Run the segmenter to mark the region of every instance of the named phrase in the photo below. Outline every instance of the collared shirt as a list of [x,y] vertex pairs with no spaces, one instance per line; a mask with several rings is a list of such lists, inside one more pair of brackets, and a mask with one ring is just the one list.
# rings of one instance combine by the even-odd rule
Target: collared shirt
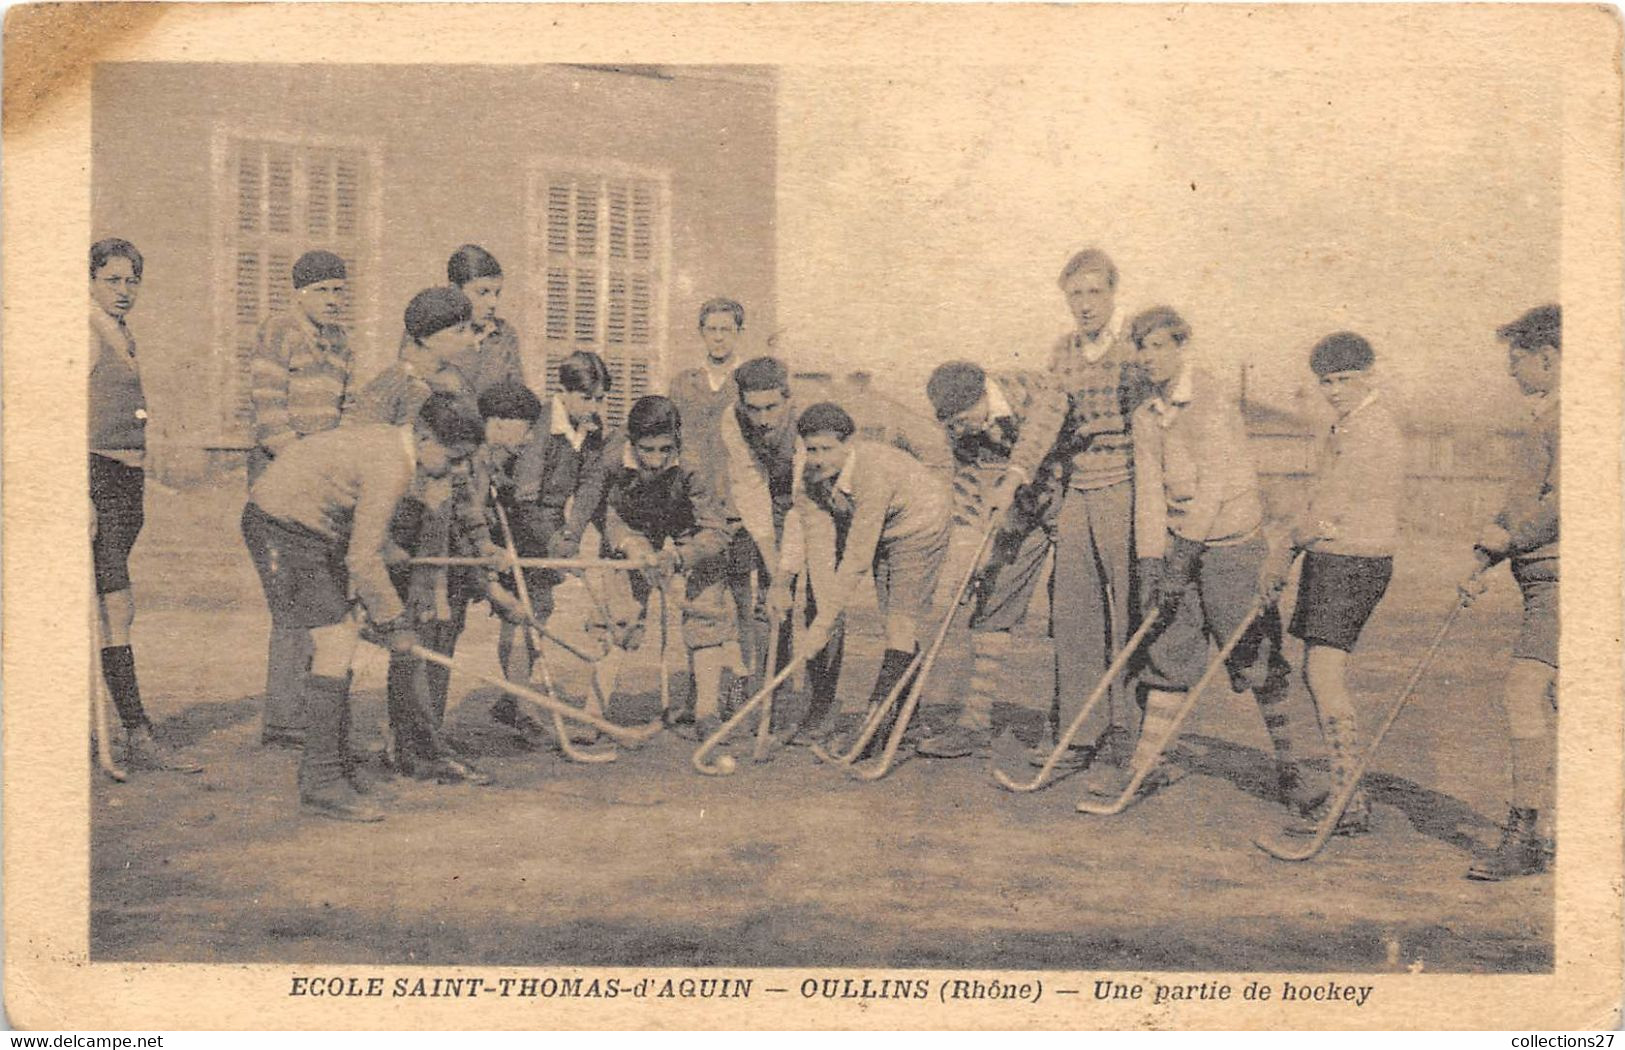
[[1091,338],[1086,336],[1080,331],[1074,335],[1074,347],[1080,351],[1084,360],[1091,363],[1101,360],[1121,336],[1122,320],[1120,312],[1115,308],[1101,329]]
[[639,469],[629,441],[625,441],[619,468],[611,471],[605,485],[605,538],[611,549],[624,553],[640,538],[653,550],[660,550],[668,540],[673,542],[687,570],[726,551],[733,530],[722,502],[708,478],[688,468],[679,457],[661,471],[649,472]]
[[1165,393],[1142,404],[1134,413],[1134,446],[1136,546],[1139,557],[1162,557],[1169,532],[1209,546],[1239,543],[1255,535],[1263,520],[1262,500],[1239,402],[1206,371],[1187,361]]
[[[1401,426],[1377,391],[1373,392],[1333,423],[1320,443],[1305,518],[1294,531],[1309,544],[1307,548],[1324,553],[1364,557],[1392,556],[1397,545],[1406,460],[1406,449]],[[1329,538],[1314,539],[1327,533]]]
[[313,434],[287,447],[250,486],[250,498],[266,514],[320,534],[344,552],[351,583],[374,622],[390,621],[401,615],[402,606],[382,556],[390,540],[390,524],[400,500],[410,491],[416,469],[415,447],[410,427],[358,425]]
[[708,386],[713,394],[720,393],[725,385],[729,383],[732,378],[735,367],[732,358],[720,364],[714,362],[708,357],[703,366],[704,373]]
[[584,425],[573,424],[561,398],[555,395],[552,400],[552,409],[550,417],[550,434],[564,437],[574,451],[580,453],[589,429]]
[[299,311],[271,316],[261,325],[251,363],[251,401],[254,412],[255,439],[263,447],[277,451],[300,437],[336,428],[347,405],[352,362],[346,331],[342,326],[318,324]]

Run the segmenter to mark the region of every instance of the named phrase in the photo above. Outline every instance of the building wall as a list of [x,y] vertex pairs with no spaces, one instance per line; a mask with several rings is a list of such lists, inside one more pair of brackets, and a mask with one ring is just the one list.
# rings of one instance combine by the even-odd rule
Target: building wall
[[[133,240],[148,259],[143,294],[131,320],[139,342],[156,436],[187,448],[234,442],[242,436],[221,425],[233,367],[229,316],[217,324],[216,311],[231,309],[215,229],[231,219],[217,208],[211,148],[222,133],[364,143],[374,150],[381,170],[371,206],[376,228],[374,269],[355,289],[357,376],[362,382],[394,360],[400,337],[400,311],[416,290],[445,281],[445,258],[462,242],[479,242],[498,256],[506,273],[504,313],[521,328],[539,323],[525,305],[541,282],[527,271],[525,180],[533,157],[577,158],[663,172],[670,179],[670,263],[664,309],[665,371],[698,354],[694,316],[703,299],[726,294],[745,304],[752,333],[773,332],[775,305],[775,89],[771,75],[758,71],[698,70],[652,76],[573,67],[418,67],[119,64],[98,67],[93,90],[93,232]],[[543,369],[538,339],[525,339],[527,370],[537,386]]]

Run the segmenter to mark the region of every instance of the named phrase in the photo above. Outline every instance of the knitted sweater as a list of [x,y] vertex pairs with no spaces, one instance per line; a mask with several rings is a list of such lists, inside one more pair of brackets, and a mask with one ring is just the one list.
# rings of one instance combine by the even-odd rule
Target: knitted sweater
[[1087,491],[1130,481],[1133,475],[1132,441],[1128,431],[1132,408],[1124,405],[1125,371],[1133,366],[1134,345],[1125,332],[1113,334],[1109,330],[1101,336],[1111,340],[1103,355],[1092,362],[1085,357],[1082,335],[1074,331],[1058,339],[1053,349],[1049,372],[1072,399],[1073,414],[1070,421],[1075,432],[1069,437],[1074,444],[1069,486]]
[[352,364],[345,328],[334,325],[319,325],[301,315],[281,314],[268,318],[260,328],[251,366],[251,393],[256,441],[274,452],[298,438],[337,427],[346,404]]
[[451,356],[448,362],[461,373],[476,397],[505,381],[512,381],[522,385],[528,385],[524,371],[516,332],[503,318],[497,318],[479,334],[477,345]]
[[89,446],[90,451],[127,451],[145,449],[146,404],[136,354],[135,341],[122,321],[97,309],[92,312],[90,325]]

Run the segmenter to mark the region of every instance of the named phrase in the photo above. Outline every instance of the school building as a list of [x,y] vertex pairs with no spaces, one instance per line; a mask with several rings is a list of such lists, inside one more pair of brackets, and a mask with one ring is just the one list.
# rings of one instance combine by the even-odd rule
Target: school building
[[504,313],[519,329],[528,377],[538,387],[550,364],[579,347],[602,353],[615,377],[610,413],[618,419],[635,397],[664,388],[675,346],[692,351],[698,305],[720,294],[743,302],[752,332],[774,331],[776,109],[774,74],[764,69],[705,67],[247,65],[142,63],[97,66],[93,88],[92,237],[127,237],[146,255],[142,299],[133,315],[156,438],[183,450],[193,469],[249,443],[247,366],[257,327],[270,312],[291,306],[290,266],[306,249],[325,248],[344,256],[351,274],[350,316],[357,385],[392,363],[399,349],[404,304],[420,289],[445,282],[445,260],[461,243],[476,242],[496,254],[505,269]]

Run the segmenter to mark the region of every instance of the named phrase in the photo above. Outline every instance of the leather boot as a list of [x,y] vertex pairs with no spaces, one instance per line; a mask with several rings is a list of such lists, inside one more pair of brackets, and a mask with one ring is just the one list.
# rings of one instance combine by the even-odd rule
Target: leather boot
[[1491,854],[1475,863],[1465,875],[1469,879],[1480,881],[1498,881],[1541,873],[1546,868],[1546,852],[1542,841],[1536,831],[1537,811],[1529,808],[1511,807],[1500,842]]

